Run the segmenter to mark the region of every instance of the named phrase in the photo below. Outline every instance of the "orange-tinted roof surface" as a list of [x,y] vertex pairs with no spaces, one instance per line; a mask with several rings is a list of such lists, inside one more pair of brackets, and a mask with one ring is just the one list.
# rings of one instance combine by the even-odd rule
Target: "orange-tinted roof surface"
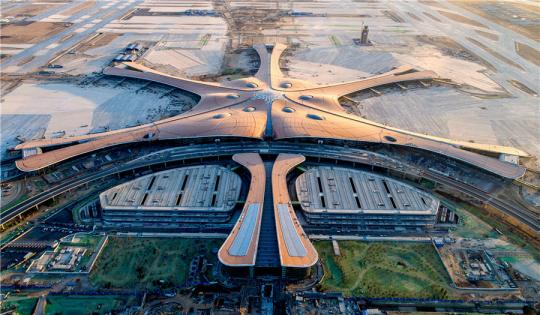
[[[221,247],[218,253],[218,258],[224,265],[240,267],[241,266],[255,266],[257,252],[264,199],[266,173],[263,162],[259,154],[255,153],[243,153],[233,155],[233,160],[237,162],[248,169],[251,175],[251,182],[245,204],[241,214],[233,229]],[[259,212],[252,213],[253,217],[248,219],[249,211],[255,211],[256,207]],[[239,249],[233,250],[233,247],[237,247],[236,243],[245,250]],[[245,242],[243,246],[239,243]]]
[[[210,83],[171,76],[135,63],[125,63],[125,68],[105,68],[105,74],[142,79],[162,83],[195,93],[201,96],[199,103],[190,111],[177,116],[140,126],[97,134],[56,139],[31,140],[15,147],[20,150],[28,149],[24,159],[15,162],[21,171],[35,171],[73,157],[103,148],[125,143],[180,138],[228,136],[255,138],[263,138],[266,129],[270,129],[271,134],[265,134],[278,139],[310,137],[338,139],[382,143],[420,148],[466,162],[507,178],[518,178],[524,174],[525,169],[517,165],[468,151],[463,148],[494,153],[528,156],[526,152],[515,148],[464,142],[423,135],[382,125],[362,118],[347,114],[338,101],[339,97],[356,91],[387,84],[416,80],[432,79],[437,75],[431,71],[417,71],[409,66],[402,66],[383,74],[348,82],[325,85],[316,85],[306,81],[284,77],[279,65],[279,58],[287,46],[280,44],[272,46],[259,45],[254,47],[262,60],[256,76],[223,83]],[[67,144],[73,145],[43,153],[33,149]],[[283,106],[294,108],[295,112],[287,113],[282,111]],[[257,108],[252,111],[245,109],[249,107]]]
[[272,189],[274,205],[276,229],[281,265],[285,267],[302,268],[312,267],[318,261],[318,254],[299,222],[293,209],[288,191],[286,179],[287,174],[296,166],[304,161],[305,157],[301,155],[281,153],[277,158],[274,164],[272,172]]

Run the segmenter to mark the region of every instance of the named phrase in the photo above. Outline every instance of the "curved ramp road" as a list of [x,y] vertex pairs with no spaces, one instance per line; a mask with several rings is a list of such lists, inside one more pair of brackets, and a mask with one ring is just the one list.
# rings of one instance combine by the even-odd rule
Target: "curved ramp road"
[[69,190],[101,178],[147,166],[185,159],[217,156],[256,152],[277,154],[282,153],[295,153],[314,158],[325,158],[379,166],[409,173],[429,179],[460,191],[474,198],[487,203],[499,210],[519,220],[530,227],[535,231],[540,233],[540,219],[537,214],[519,205],[496,198],[477,188],[436,173],[414,167],[376,153],[350,148],[325,145],[275,143],[231,143],[216,145],[199,145],[163,150],[115,167],[85,175],[79,178],[68,180],[26,200],[2,213],[1,220],[2,225],[15,219],[20,215],[44,202]]

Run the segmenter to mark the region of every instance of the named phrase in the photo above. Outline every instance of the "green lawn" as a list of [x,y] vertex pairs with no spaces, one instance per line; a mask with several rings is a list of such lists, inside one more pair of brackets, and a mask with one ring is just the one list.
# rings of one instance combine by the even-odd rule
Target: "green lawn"
[[93,249],[97,246],[104,236],[100,235],[96,235],[83,233],[78,233],[73,237],[76,239],[75,242],[63,242],[60,244],[67,246],[74,246],[85,247]]
[[123,310],[128,305],[132,305],[136,302],[135,297],[113,296],[77,296],[74,295],[70,296],[47,296],[46,314],[55,315],[57,314],[68,315],[99,314],[104,314],[116,310]]
[[4,205],[0,208],[0,213],[1,213],[12,208],[22,202],[29,198],[29,196],[25,194],[23,195],[22,195],[8,203]]
[[7,300],[2,303],[1,312],[4,312],[10,310],[15,310],[15,314],[24,315],[28,314],[32,314],[34,308],[37,302],[37,297],[29,297],[18,295],[12,295],[7,298]]
[[491,238],[498,238],[499,234],[489,225],[470,213],[461,208],[457,207],[455,210],[459,217],[460,217],[460,221],[457,227],[453,230],[452,234],[455,236],[466,238],[482,239]]
[[212,249],[221,246],[222,240],[200,239],[160,238],[144,238],[110,237],[105,249],[101,254],[90,276],[93,284],[106,287],[131,288],[154,288],[160,279],[178,286],[184,284],[188,268],[192,258],[199,254],[204,254],[210,262],[216,263],[216,255],[212,254]]
[[0,235],[0,246],[4,246],[3,245],[8,243],[30,228],[33,226],[29,224],[24,224],[8,232],[4,233]]
[[327,291],[339,291],[347,295],[374,297],[449,298],[448,288],[450,283],[444,268],[431,244],[421,243],[370,243],[354,241],[339,241],[341,256],[335,257],[331,242],[327,241],[315,242],[315,246],[323,263],[325,274],[320,284],[321,289]]
[[[525,239],[510,226],[508,224],[504,223],[497,217],[491,216],[484,210],[462,203],[457,203],[458,208],[458,215],[471,216],[470,220],[474,223],[468,225],[466,219],[463,225],[458,228],[455,232],[459,235],[459,229],[465,229],[464,237],[475,237],[474,231],[482,231],[480,226],[487,226],[491,229],[496,228],[503,233],[508,242],[518,246],[530,253],[535,259],[540,259],[540,248],[534,246],[534,244]],[[492,230],[487,233],[484,228],[483,238],[500,238],[502,237]],[[478,228],[474,226],[478,224]],[[476,223],[481,221],[481,224]],[[473,233],[472,235],[468,233]]]

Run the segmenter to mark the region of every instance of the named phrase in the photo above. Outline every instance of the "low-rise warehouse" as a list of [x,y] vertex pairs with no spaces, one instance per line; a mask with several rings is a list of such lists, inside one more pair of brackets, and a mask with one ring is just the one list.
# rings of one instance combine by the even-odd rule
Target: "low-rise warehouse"
[[307,221],[311,224],[326,229],[355,232],[374,233],[421,232],[431,228],[435,224],[437,212],[439,208],[439,200],[421,190],[392,179],[371,173],[351,169],[330,167],[317,167],[309,170],[296,179],[296,189],[298,198]]
[[239,176],[228,169],[220,166],[210,165],[180,168],[147,175],[107,190],[100,195],[104,224],[109,225],[155,227],[174,227],[181,223],[219,223],[228,221],[239,197],[241,189],[241,180]]

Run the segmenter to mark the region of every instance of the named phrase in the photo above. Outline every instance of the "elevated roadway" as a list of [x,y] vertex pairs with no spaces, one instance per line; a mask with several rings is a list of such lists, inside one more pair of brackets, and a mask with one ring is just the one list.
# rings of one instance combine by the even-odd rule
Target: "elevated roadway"
[[519,205],[503,201],[477,188],[451,178],[375,153],[358,149],[326,145],[317,145],[311,144],[254,142],[256,143],[225,143],[218,145],[198,145],[169,149],[147,155],[127,163],[69,180],[29,198],[17,205],[3,212],[1,218],[2,227],[26,212],[46,201],[63,193],[99,179],[119,173],[159,164],[188,159],[208,157],[229,156],[238,153],[251,153],[256,152],[272,154],[287,153],[295,153],[314,158],[323,158],[377,166],[429,179],[448,187],[456,189],[515,218],[535,231],[540,234],[540,220],[537,214]]

